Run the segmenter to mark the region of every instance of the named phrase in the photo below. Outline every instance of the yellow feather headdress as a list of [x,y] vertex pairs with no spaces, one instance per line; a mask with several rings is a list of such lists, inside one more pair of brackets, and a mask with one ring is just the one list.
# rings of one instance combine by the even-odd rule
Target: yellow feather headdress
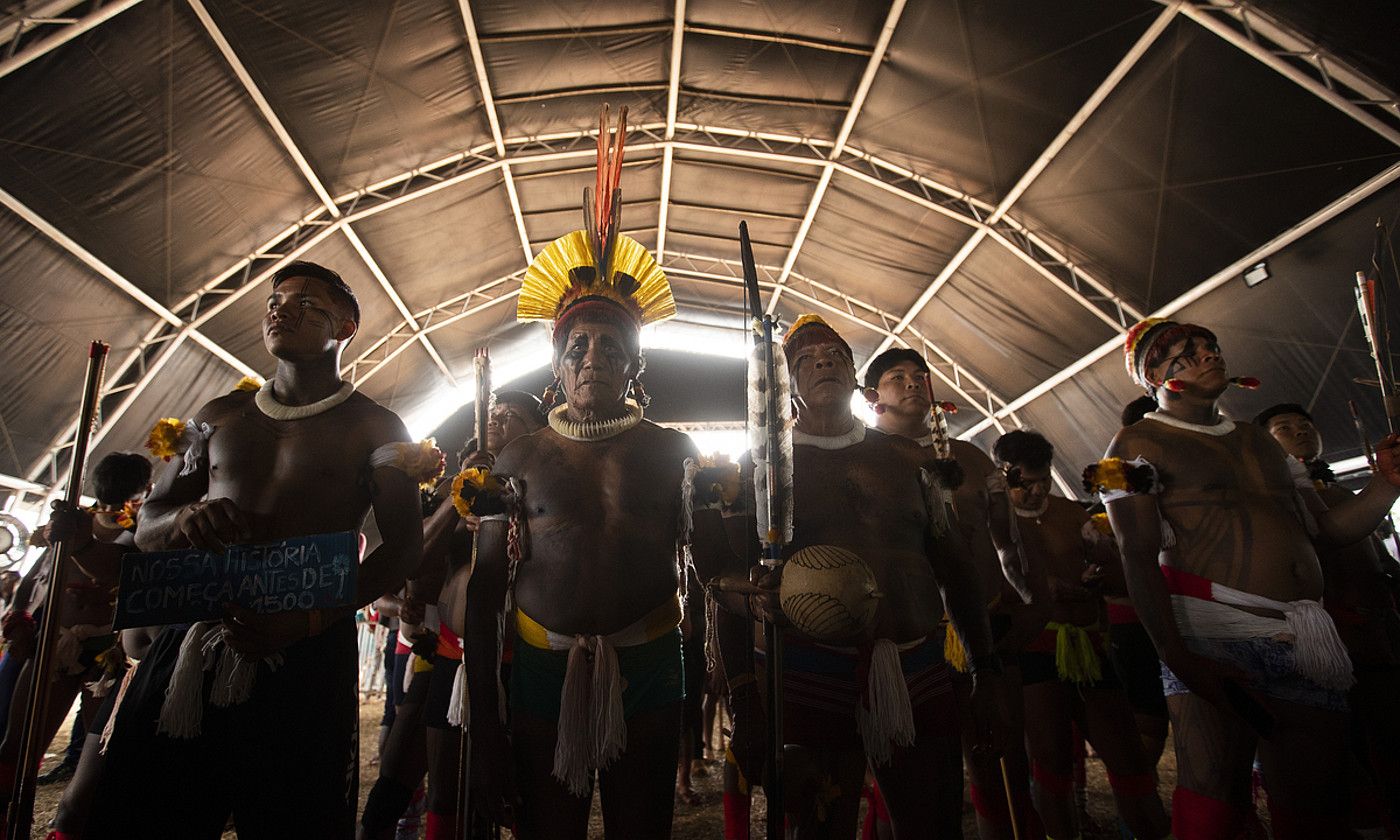
[[598,143],[598,167],[596,187],[584,189],[585,229],[574,231],[553,241],[534,258],[524,277],[517,307],[518,321],[545,320],[555,321],[556,330],[565,312],[588,302],[612,304],[621,309],[636,327],[672,317],[677,312],[668,281],[655,258],[639,242],[620,233],[621,192],[619,187],[626,130],[626,108],[621,108],[614,137],[608,127],[608,107],[603,106]]

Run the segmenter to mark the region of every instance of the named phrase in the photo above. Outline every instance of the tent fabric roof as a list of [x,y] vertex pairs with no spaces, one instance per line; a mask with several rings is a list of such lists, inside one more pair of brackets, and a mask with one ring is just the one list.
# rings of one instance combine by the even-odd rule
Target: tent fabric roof
[[[515,325],[512,302],[529,255],[576,226],[601,102],[631,109],[622,227],[662,257],[687,326],[731,332],[742,325],[736,222],[749,220],[767,302],[783,318],[820,310],[848,335],[860,363],[894,343],[917,347],[936,363],[941,396],[961,405],[953,428],[985,444],[1000,428],[1034,424],[1060,445],[1057,472],[1071,477],[1108,442],[1120,405],[1133,395],[1113,347],[1124,328],[1146,313],[1175,310],[1215,325],[1236,369],[1265,379],[1264,390],[1228,400],[1244,416],[1266,402],[1314,400],[1333,457],[1359,453],[1343,402],[1360,397],[1373,430],[1383,425],[1377,402],[1351,383],[1370,365],[1350,300],[1349,277],[1369,260],[1374,217],[1400,222],[1400,67],[1384,33],[1397,31],[1393,5],[1304,2],[916,0],[856,4],[829,0],[644,0],[640,2],[121,0],[0,3],[0,322],[8,326],[0,474],[47,483],[63,476],[86,339],[100,336],[113,344],[96,452],[134,448],[156,416],[187,415],[245,373],[271,374],[258,323],[266,276],[292,258],[318,260],[341,271],[361,296],[365,321],[346,355],[346,374],[371,396],[409,415],[469,382],[473,348],[489,341],[499,356],[539,342],[540,328]],[[1267,257],[1273,279],[1251,290],[1238,279],[1244,267]]]

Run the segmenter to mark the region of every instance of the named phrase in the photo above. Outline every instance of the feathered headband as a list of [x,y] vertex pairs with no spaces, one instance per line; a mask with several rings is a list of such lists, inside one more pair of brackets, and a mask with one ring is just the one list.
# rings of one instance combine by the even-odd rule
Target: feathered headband
[[634,329],[676,315],[675,304],[668,282],[656,259],[637,241],[620,233],[621,192],[619,187],[626,133],[626,107],[620,108],[615,134],[608,127],[608,105],[601,109],[597,151],[596,185],[584,189],[584,228],[558,238],[539,253],[527,269],[516,309],[519,321],[552,320],[556,334],[576,316],[589,312],[630,325]]
[[1198,325],[1179,322],[1163,318],[1147,318],[1134,325],[1126,334],[1124,347],[1125,365],[1130,376],[1136,384],[1150,391],[1162,383],[1151,382],[1147,370],[1160,362],[1159,353],[1184,337],[1200,334],[1215,342],[1215,336],[1210,330]]
[[848,343],[820,316],[813,314],[805,314],[798,317],[784,335],[782,342],[785,355],[790,359],[803,347],[815,343],[837,343],[852,360],[854,355]]

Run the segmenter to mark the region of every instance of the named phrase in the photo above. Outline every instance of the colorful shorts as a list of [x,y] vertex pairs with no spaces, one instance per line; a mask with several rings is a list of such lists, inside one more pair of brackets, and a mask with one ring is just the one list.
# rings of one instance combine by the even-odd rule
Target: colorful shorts
[[[1250,675],[1245,688],[1281,701],[1333,711],[1347,711],[1346,693],[1324,687],[1301,675],[1296,665],[1294,645],[1269,638],[1219,639],[1185,637],[1187,649],[1197,654],[1234,667]],[[1162,663],[1161,678],[1165,696],[1171,696],[1189,693],[1189,689]]]

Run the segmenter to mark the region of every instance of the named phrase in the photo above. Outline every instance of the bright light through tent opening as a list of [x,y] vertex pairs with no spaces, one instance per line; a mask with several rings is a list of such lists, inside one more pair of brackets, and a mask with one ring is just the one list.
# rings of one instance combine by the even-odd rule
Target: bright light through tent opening
[[[642,346],[644,350],[658,349],[733,359],[748,359],[750,339],[748,330],[672,320],[646,326],[642,331]],[[540,331],[537,335],[492,358],[492,386],[498,390],[511,382],[550,366],[551,352],[546,332]],[[462,379],[458,388],[445,387],[404,418],[411,436],[417,439],[427,436],[453,414],[474,401],[474,384],[470,376]],[[741,419],[731,428],[698,428],[690,424],[680,424],[692,438],[703,455],[722,454],[735,461],[749,447]],[[873,427],[876,417],[860,391],[856,389],[851,396],[852,414],[868,425]]]

